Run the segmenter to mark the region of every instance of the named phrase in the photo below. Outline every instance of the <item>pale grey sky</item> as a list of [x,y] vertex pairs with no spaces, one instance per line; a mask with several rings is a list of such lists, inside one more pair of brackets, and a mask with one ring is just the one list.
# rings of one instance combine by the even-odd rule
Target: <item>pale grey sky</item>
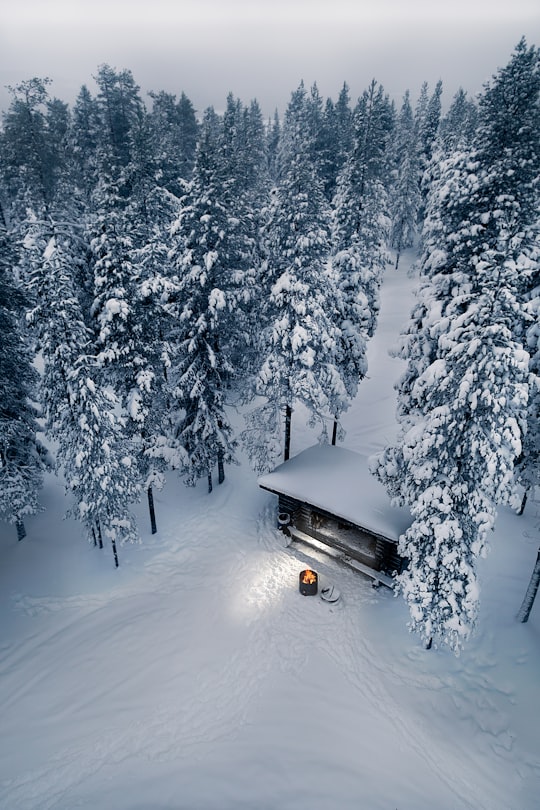
[[246,102],[256,96],[266,116],[277,106],[283,112],[291,94],[302,78],[309,87],[316,80],[322,95],[336,98],[344,81],[350,85],[353,103],[374,77],[398,103],[408,87],[415,98],[424,79],[432,86],[442,78],[446,106],[460,85],[474,95],[499,67],[505,65],[522,34],[530,44],[540,45],[540,3],[536,0],[447,0],[431,0],[215,0],[0,0],[0,109],[6,109],[10,97],[5,87],[35,76],[52,78],[51,93],[72,104],[83,82],[94,92],[93,76],[101,63],[131,70],[143,93],[161,89],[178,94],[183,90],[200,112],[210,105],[222,110],[229,90]]

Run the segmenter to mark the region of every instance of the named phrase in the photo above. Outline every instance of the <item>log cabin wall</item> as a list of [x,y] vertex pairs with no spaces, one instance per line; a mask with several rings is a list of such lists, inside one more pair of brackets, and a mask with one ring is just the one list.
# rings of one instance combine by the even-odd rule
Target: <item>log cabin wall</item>
[[379,570],[392,576],[396,573],[398,574],[402,572],[406,566],[406,560],[399,555],[397,548],[397,544],[378,538],[377,543],[378,549],[377,553],[380,560],[380,565]]
[[289,514],[293,525],[301,531],[313,537],[320,542],[343,552],[376,571],[382,571],[391,575],[396,571],[400,572],[403,568],[403,560],[398,553],[396,544],[329,513],[285,495],[279,494],[279,512]]
[[280,515],[284,513],[290,515],[291,523],[301,528],[298,522],[300,518],[300,507],[303,505],[298,501],[286,495],[279,494],[278,499],[278,511]]
[[314,509],[311,513],[311,525],[308,533],[320,541],[330,546],[338,548],[374,570],[380,570],[380,561],[377,556],[377,538],[356,526],[341,519]]

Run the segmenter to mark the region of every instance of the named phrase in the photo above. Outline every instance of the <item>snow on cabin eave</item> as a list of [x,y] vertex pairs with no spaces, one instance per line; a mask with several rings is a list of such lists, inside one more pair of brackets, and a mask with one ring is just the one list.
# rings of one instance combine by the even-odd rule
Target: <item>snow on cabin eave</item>
[[261,488],[278,495],[283,495],[344,520],[372,534],[396,543],[412,522],[410,512],[405,508],[392,507],[385,489],[369,472],[367,456],[338,446],[322,444],[310,447],[279,465],[272,472],[259,476],[258,483]]

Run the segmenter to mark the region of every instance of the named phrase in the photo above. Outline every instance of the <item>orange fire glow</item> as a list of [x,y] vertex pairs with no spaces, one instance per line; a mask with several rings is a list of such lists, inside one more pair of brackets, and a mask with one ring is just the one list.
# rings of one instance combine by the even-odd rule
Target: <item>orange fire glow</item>
[[316,582],[317,578],[316,574],[312,571],[308,569],[307,570],[303,572],[302,581],[303,584],[313,584]]

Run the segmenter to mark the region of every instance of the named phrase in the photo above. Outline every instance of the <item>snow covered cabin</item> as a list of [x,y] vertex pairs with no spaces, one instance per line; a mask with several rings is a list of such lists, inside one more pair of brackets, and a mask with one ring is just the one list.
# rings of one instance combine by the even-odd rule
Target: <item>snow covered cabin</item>
[[260,487],[278,496],[278,523],[289,532],[292,538],[335,554],[374,579],[391,586],[393,573],[403,570],[404,561],[397,552],[397,541],[413,521],[408,509],[392,507],[385,489],[370,473],[366,456],[337,446],[322,444],[308,448],[258,479]]

